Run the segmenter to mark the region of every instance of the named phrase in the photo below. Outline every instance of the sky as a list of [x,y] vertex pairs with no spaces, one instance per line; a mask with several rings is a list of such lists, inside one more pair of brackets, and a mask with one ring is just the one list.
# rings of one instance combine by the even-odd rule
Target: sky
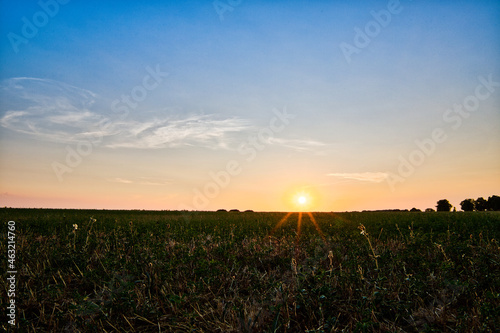
[[198,1],[94,1],[0,1],[0,205],[12,207],[185,210],[250,209],[257,211],[334,211],[433,208],[439,199],[447,199],[459,209],[461,199],[500,195],[500,2],[496,1],[265,1],[243,0]]

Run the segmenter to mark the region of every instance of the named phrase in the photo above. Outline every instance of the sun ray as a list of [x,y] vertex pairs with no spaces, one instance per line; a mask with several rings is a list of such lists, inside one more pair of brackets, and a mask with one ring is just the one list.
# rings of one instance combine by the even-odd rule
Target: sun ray
[[299,212],[298,214],[297,231],[297,236],[296,238],[297,244],[300,238],[301,233],[302,219],[302,212]]
[[298,215],[297,228],[297,232],[295,244],[295,258],[298,258],[301,251],[300,250],[300,241],[302,222],[302,212],[299,212]]
[[308,215],[318,233],[321,237],[326,244],[326,239],[319,225],[313,216],[314,215],[310,212],[307,212]]
[[[297,258],[300,254],[300,239],[302,231],[302,226],[303,212],[296,212],[298,216],[297,224],[297,228],[295,242],[295,257]],[[327,243],[326,238],[321,229],[318,223],[311,212],[305,212],[308,216],[311,222],[314,226],[316,230],[325,244]],[[269,235],[270,238],[276,231],[279,228],[289,219],[294,212],[288,212],[277,224],[271,231]]]
[[286,214],[285,217],[282,218],[278,223],[272,230],[270,234],[273,234],[285,221],[286,223],[286,220],[294,213],[290,212]]

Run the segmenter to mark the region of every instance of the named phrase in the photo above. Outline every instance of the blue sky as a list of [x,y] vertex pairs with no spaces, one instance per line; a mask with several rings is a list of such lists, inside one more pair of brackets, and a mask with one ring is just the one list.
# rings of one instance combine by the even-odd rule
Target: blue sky
[[[223,12],[223,21],[211,1],[181,2],[168,1],[87,3],[71,1],[59,7],[27,42],[12,47],[12,33],[22,37],[23,17],[32,23],[35,15],[43,10],[37,2],[2,3],[1,50],[0,171],[3,200],[14,206],[175,209],[183,205],[205,209],[231,206],[261,210],[291,210],[282,199],[287,193],[307,189],[317,194],[316,210],[332,210],[428,207],[444,196],[455,200],[493,194],[500,184],[499,91],[495,91],[455,130],[442,118],[446,110],[475,92],[480,76],[500,82],[498,61],[500,54],[500,4],[495,1],[448,1],[437,4],[426,1],[366,1],[362,2],[318,1],[232,1],[231,11]],[[407,157],[416,149],[415,140],[425,140],[435,128],[444,128],[448,138],[394,189],[383,180],[389,173],[398,174],[399,156]],[[237,149],[267,126],[275,116],[274,109],[295,115],[285,129],[264,142],[264,149],[249,163]],[[374,19],[371,12],[387,11],[388,6],[398,8],[385,27],[381,26],[365,47],[347,61],[340,47],[343,42],[354,45],[355,27],[364,30]],[[193,195],[211,181],[209,173],[224,169],[230,160],[237,160],[244,169],[202,207],[193,206]],[[95,137],[97,131],[102,138],[72,171],[56,176],[54,162],[65,164],[68,148]],[[145,82],[156,86],[125,115],[116,113],[111,104],[141,86],[151,71],[161,73],[160,83],[148,78]],[[105,129],[97,125],[104,119],[110,123]]]

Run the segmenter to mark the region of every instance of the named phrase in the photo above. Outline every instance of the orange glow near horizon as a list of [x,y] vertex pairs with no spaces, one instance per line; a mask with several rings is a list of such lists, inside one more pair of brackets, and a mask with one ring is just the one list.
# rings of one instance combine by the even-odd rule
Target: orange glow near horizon
[[448,180],[434,180],[433,186],[413,188],[413,184],[419,184],[423,181],[417,174],[414,179],[409,179],[395,194],[389,191],[385,184],[373,184],[367,185],[346,182],[327,187],[316,181],[302,182],[276,182],[271,186],[263,187],[256,183],[250,190],[236,183],[234,187],[222,190],[217,197],[207,199],[208,205],[201,207],[193,203],[194,194],[190,187],[178,187],[174,184],[160,185],[112,182],[112,180],[98,178],[89,180],[79,175],[69,178],[63,182],[55,184],[51,173],[34,176],[18,167],[18,171],[0,174],[1,191],[0,196],[2,207],[25,208],[101,209],[115,209],[178,210],[183,205],[192,210],[200,210],[215,211],[222,208],[227,209],[252,210],[258,212],[331,212],[392,209],[410,209],[414,207],[422,210],[435,207],[437,200],[447,199],[459,210],[461,200],[467,198],[488,197],[497,193],[490,188],[496,179],[481,182],[482,188],[473,192],[469,189],[473,186],[473,180],[456,181],[448,185]]

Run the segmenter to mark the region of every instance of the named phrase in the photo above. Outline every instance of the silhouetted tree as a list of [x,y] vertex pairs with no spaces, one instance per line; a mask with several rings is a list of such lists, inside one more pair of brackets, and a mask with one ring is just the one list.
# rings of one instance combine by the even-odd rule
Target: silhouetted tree
[[414,207],[414,208],[411,209],[410,212],[421,212],[421,210]]
[[451,212],[450,211],[452,207],[452,206],[448,200],[446,199],[442,199],[437,202],[436,210],[439,211]]
[[460,203],[462,211],[474,211],[475,207],[475,203],[474,199],[465,199]]
[[488,210],[499,211],[500,209],[500,196],[494,195],[488,198]]
[[483,198],[484,197],[479,197],[475,202],[475,210],[478,211],[484,211],[488,209],[488,201]]
[[429,208],[425,209],[425,212],[432,212],[436,211],[432,208]]

